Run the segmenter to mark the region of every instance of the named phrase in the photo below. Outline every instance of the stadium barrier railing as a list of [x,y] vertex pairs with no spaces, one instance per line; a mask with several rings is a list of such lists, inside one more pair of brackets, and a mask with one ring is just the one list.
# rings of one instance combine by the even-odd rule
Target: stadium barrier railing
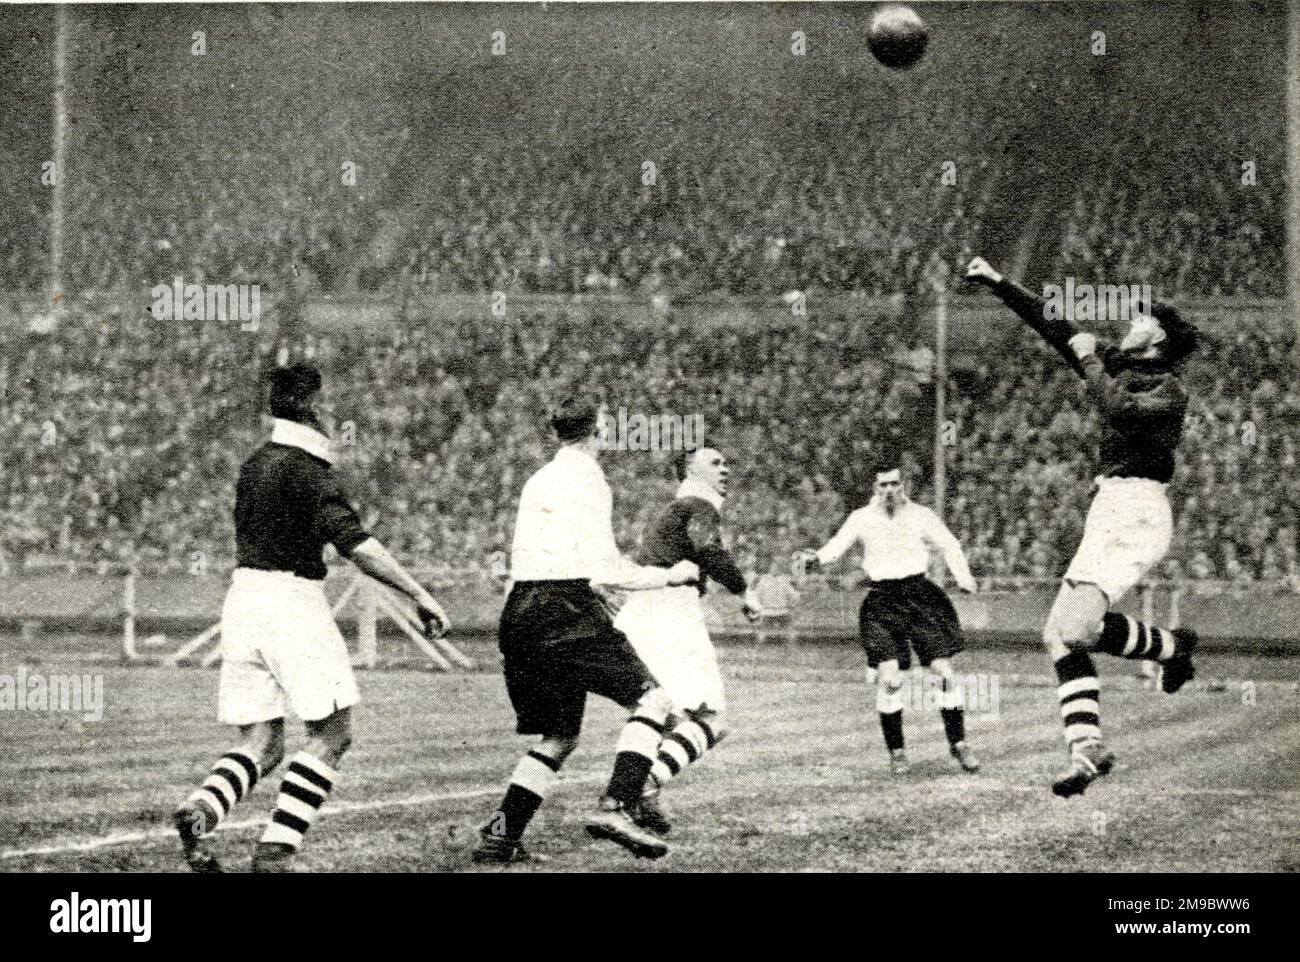
[[[0,575],[0,626],[22,636],[24,648],[39,648],[42,632],[73,631],[118,637],[121,659],[133,663],[214,664],[218,623],[229,572],[223,569],[197,574],[164,570],[102,569],[87,571],[49,571]],[[503,579],[481,569],[415,569],[450,613],[455,627],[449,642],[431,642],[421,636],[409,606],[347,565],[333,568],[324,586],[359,665],[371,667],[386,663],[417,664],[445,670],[470,667],[473,660],[456,646],[468,639],[488,640],[495,632],[505,590]],[[1161,626],[1195,625],[1209,647],[1244,649],[1265,653],[1295,653],[1300,650],[1300,591],[1286,582],[1150,581],[1125,598],[1119,609]],[[1035,643],[1059,583],[1057,579],[995,579],[975,596],[950,592],[965,629],[986,644],[1017,646]],[[790,635],[809,641],[836,641],[856,638],[858,610],[866,589],[848,580],[819,576],[808,580],[790,611]],[[737,601],[725,592],[711,592],[705,600],[707,620],[719,640],[754,639],[757,630],[742,617]],[[766,637],[781,638],[785,631],[772,629]]]

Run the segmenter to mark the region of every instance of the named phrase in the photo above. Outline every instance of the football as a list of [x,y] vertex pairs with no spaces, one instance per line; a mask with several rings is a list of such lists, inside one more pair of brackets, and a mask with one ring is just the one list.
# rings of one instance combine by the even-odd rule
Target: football
[[910,8],[902,6],[889,6],[878,11],[871,20],[868,41],[871,52],[883,65],[893,69],[906,69],[918,62],[925,52],[928,42],[928,31],[922,19]]

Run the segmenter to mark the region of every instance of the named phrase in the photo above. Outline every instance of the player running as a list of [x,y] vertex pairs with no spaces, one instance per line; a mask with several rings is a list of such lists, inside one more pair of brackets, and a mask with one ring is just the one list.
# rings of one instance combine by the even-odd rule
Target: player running
[[284,717],[288,708],[304,721],[309,742],[289,763],[270,822],[254,852],[253,871],[285,871],[336,780],[336,767],[351,742],[350,708],[360,700],[346,645],[335,622],[322,587],[327,570],[321,553],[329,543],[365,573],[412,599],[428,634],[446,632],[450,622],[441,607],[365,529],[331,471],[334,456],[322,420],[320,372],[308,364],[274,370],[270,379],[270,410],[275,420],[271,436],[241,466],[236,492],[235,521],[237,564],[221,615],[220,721],[237,727],[242,741],[218,760],[207,778],[174,815],[186,861],[195,872],[221,872],[206,838],[260,780],[278,766],[284,754]]
[[759,617],[759,606],[742,573],[723,544],[720,531],[722,504],[727,492],[730,469],[725,457],[715,449],[703,448],[693,452],[682,452],[675,466],[680,483],[673,500],[654,517],[644,531],[636,558],[639,564],[669,567],[685,560],[697,565],[701,576],[698,586],[669,587],[630,595],[615,622],[673,701],[675,723],[663,738],[642,798],[632,811],[633,819],[641,826],[664,836],[672,827],[658,804],[659,789],[720,742],[725,735],[725,698],[717,657],[707,629],[702,601],[709,578],[743,598],[743,612],[751,621]]
[[1115,758],[1102,741],[1098,708],[1099,683],[1090,652],[1161,662],[1163,691],[1174,693],[1195,675],[1192,658],[1198,639],[1194,630],[1162,630],[1109,610],[1167,554],[1174,529],[1166,489],[1174,470],[1174,453],[1181,437],[1188,398],[1175,369],[1197,348],[1198,332],[1169,305],[1152,304],[1149,314],[1137,313],[1119,346],[1099,346],[1095,335],[1077,330],[1068,320],[1048,318],[1044,300],[999,273],[978,256],[968,265],[967,279],[987,286],[1050,344],[1085,381],[1089,398],[1097,405],[1101,419],[1097,489],[1087,516],[1082,541],[1065,574],[1042,636],[1054,664],[1070,766],[1053,784],[1054,794],[1065,797],[1082,793],[1094,779],[1111,771]]
[[597,460],[600,437],[596,407],[578,399],[567,399],[551,420],[562,446],[551,461],[528,479],[521,494],[511,554],[514,581],[502,613],[498,634],[507,691],[516,714],[518,734],[541,736],[539,742],[519,760],[498,810],[481,830],[474,861],[488,863],[539,861],[524,850],[521,837],[578,742],[588,692],[608,698],[632,713],[619,737],[612,776],[586,831],[595,837],[610,840],[641,856],[656,858],[668,853],[666,844],[634,823],[629,810],[640,800],[671,710],[671,701],[621,632],[616,629],[597,589],[649,590],[691,584],[698,578],[698,567],[685,559],[670,567],[639,566],[619,555],[612,528],[612,493]]
[[908,770],[903,731],[903,671],[910,669],[913,650],[921,666],[935,672],[941,679],[940,709],[950,752],[965,772],[977,772],[980,765],[965,741],[963,694],[950,660],[965,648],[958,615],[943,589],[926,577],[930,546],[937,546],[960,589],[973,594],[977,587],[958,541],[931,508],[909,501],[897,458],[884,458],[875,473],[874,494],[867,505],[852,512],[837,533],[819,550],[798,550],[793,556],[796,578],[837,560],[858,542],[863,548],[862,568],[872,582],[859,612],[860,639],[868,658],[868,676],[877,671],[877,708],[893,774],[902,774]]

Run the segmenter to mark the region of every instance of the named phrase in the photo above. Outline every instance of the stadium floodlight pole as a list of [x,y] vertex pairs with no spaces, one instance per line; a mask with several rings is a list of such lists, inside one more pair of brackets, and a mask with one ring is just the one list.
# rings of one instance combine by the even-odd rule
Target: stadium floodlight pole
[[947,344],[947,316],[948,296],[946,287],[941,280],[936,279],[934,286],[936,294],[935,321],[935,356],[934,371],[935,393],[933,473],[934,491],[934,509],[940,520],[944,520],[946,499],[945,421],[946,416]]
[[1300,126],[1300,0],[1292,0],[1288,5],[1288,34],[1286,80],[1287,140],[1287,153],[1289,180],[1287,203],[1287,303],[1293,323],[1300,332],[1300,134],[1298,130]]
[[54,73],[52,147],[54,169],[51,198],[50,237],[50,305],[56,305],[63,299],[59,296],[64,292],[63,266],[64,194],[67,123],[67,41],[68,23],[67,4],[59,4],[56,9],[56,27],[53,60]]

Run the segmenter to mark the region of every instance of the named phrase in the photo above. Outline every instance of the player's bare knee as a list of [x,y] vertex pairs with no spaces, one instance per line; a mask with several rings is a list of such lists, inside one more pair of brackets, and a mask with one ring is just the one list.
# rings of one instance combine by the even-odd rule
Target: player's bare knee
[[1058,628],[1061,642],[1068,650],[1089,650],[1094,647],[1102,627],[1099,619],[1093,617],[1090,612],[1076,611],[1068,614]]
[[579,743],[579,736],[544,736],[538,745],[538,751],[557,762],[562,763],[575,751]]
[[1045,630],[1042,637],[1044,648],[1052,661],[1056,661],[1063,657],[1069,653],[1069,649],[1065,644],[1059,634],[1053,631]]
[[274,770],[284,758],[284,723],[282,718],[240,728],[242,751],[257,761],[260,776]]
[[320,721],[307,722],[308,734],[322,760],[331,765],[336,765],[352,744],[352,732],[349,713],[346,708]]
[[633,713],[638,716],[647,718],[662,724],[673,711],[673,702],[667,693],[660,686],[646,691],[638,701]]
[[903,676],[896,663],[887,668],[888,663],[880,665],[878,679],[878,688],[888,694],[894,694],[902,689],[904,682]]
[[904,700],[902,679],[898,678],[896,686],[890,686],[883,683],[877,686],[876,695],[876,707],[878,712],[882,714],[892,714],[904,708]]
[[1043,637],[1045,644],[1056,659],[1071,650],[1091,650],[1099,637],[1108,603],[1105,594],[1092,583],[1067,583],[1062,588],[1049,614]]
[[285,746],[283,724],[269,731],[267,738],[262,744],[258,755],[260,774],[264,775],[273,770],[284,760]]
[[950,660],[946,658],[937,658],[932,661],[928,667],[929,671],[937,675],[946,681],[952,681],[955,677],[955,672]]

